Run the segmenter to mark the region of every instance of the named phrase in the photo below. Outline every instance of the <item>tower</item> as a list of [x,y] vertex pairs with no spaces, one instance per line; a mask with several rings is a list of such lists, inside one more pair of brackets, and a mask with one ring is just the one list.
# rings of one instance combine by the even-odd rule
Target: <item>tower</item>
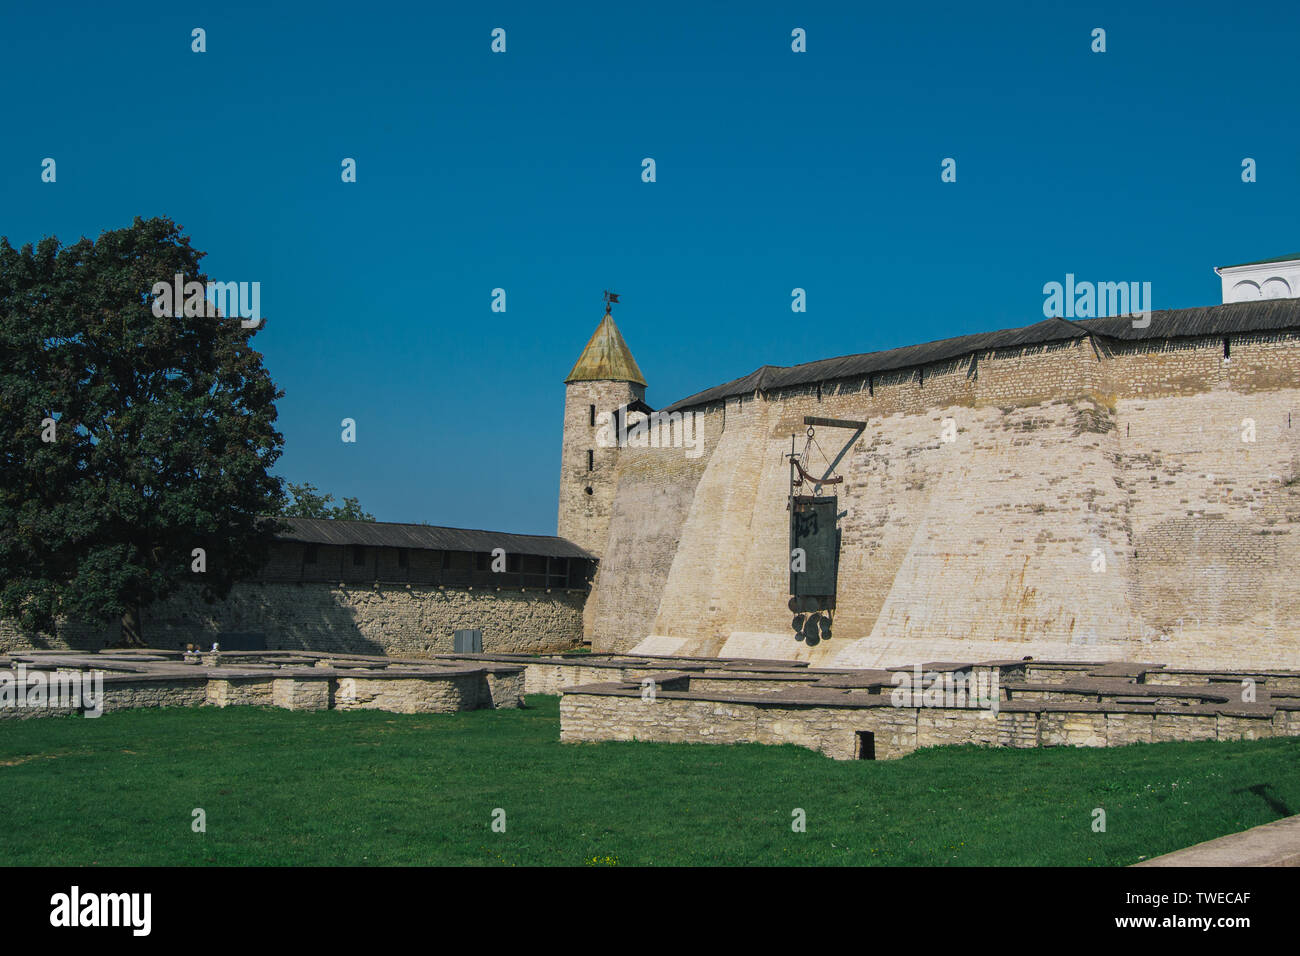
[[617,478],[618,448],[615,440],[619,408],[644,405],[646,381],[612,318],[610,302],[617,302],[617,296],[606,292],[606,312],[565,381],[566,387],[557,533],[599,557],[604,550]]

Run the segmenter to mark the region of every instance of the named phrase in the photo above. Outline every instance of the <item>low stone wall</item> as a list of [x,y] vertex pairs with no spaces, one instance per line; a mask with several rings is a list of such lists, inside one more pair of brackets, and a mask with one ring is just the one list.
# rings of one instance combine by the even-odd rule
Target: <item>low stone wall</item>
[[443,713],[474,709],[478,700],[478,674],[468,671],[437,678],[411,677],[399,678],[340,676],[335,697],[335,708],[343,710],[374,709],[400,713]]
[[[1231,740],[1300,735],[1300,694],[1289,689],[1298,672],[1237,673],[1178,671],[1167,684],[1160,665],[999,662],[925,665],[926,681],[945,675],[957,681],[962,695],[939,706],[897,706],[891,691],[898,671],[824,671],[813,668],[797,673],[764,673],[760,666],[729,674],[719,668],[668,670],[661,659],[658,672],[647,669],[615,681],[607,668],[605,681],[564,688],[561,704],[561,740],[567,742],[630,740],[678,742],[796,744],[838,759],[899,757],[923,747],[968,744],[1004,747],[1077,746],[1099,747],[1184,740]],[[972,679],[986,691],[997,676],[997,707],[962,706]],[[646,694],[641,682],[654,678],[654,694]]]
[[106,675],[104,679],[104,712],[153,707],[199,706],[205,703],[208,695],[208,683],[203,675],[139,675]]
[[0,693],[0,719],[92,712],[96,702],[79,699],[74,705],[67,705],[68,698],[61,690],[54,707],[47,705],[55,696],[47,691],[20,704],[13,689],[21,680],[27,687],[50,686],[62,675],[98,675],[102,681],[101,707],[104,712],[146,707],[271,706],[292,710],[376,709],[399,713],[450,713],[468,709],[521,707],[524,685],[523,666],[493,662],[470,663],[393,662],[379,657],[318,659],[274,652],[231,655],[132,654],[68,655],[46,652],[0,658],[0,681],[9,689]]
[[276,698],[277,685],[299,683],[293,680],[276,680],[273,674],[252,676],[208,676],[206,700],[201,703],[219,707],[244,705],[253,706],[282,706]]
[[[102,709],[104,713],[123,710],[153,707],[180,707],[199,706],[209,702],[209,682],[203,674],[176,674],[160,675],[138,674],[104,674],[102,689]],[[22,719],[47,716],[64,716],[85,712],[85,706],[18,705],[12,700],[0,700],[0,719]],[[0,666],[0,680],[14,677]]]
[[752,679],[760,683],[769,682],[773,689],[786,683],[808,683],[834,673],[853,674],[877,674],[865,671],[818,671],[816,677],[810,677],[801,662],[736,660],[722,660],[711,658],[662,658],[584,654],[532,657],[521,655],[485,654],[479,655],[439,655],[439,660],[483,662],[489,661],[522,666],[526,672],[524,693],[558,695],[568,688],[585,684],[624,681],[638,682],[646,677],[673,672],[688,674],[690,682],[707,681],[715,676],[727,679]]
[[525,672],[521,669],[516,671],[508,668],[494,668],[486,673],[484,680],[480,687],[480,692],[477,706],[481,708],[489,707],[495,709],[522,707],[525,691]]
[[280,679],[273,681],[272,705],[290,710],[319,710],[328,709],[333,706],[333,684],[331,680]]
[[526,664],[526,693],[558,695],[566,688],[591,683],[625,679],[623,665],[615,663],[604,663],[588,664],[545,660]]
[[968,744],[1004,747],[1072,746],[1100,747],[1182,740],[1214,740],[1258,739],[1275,736],[1300,736],[1300,714],[1265,708],[1256,713],[1220,714],[1209,708],[1187,708],[1181,713],[1156,713],[1130,708],[1081,705],[1065,710],[1036,709],[1027,705],[1004,705],[995,716],[991,711],[892,707],[884,696],[874,702],[803,704],[786,700],[707,700],[660,691],[652,702],[643,699],[639,691],[618,685],[596,685],[568,690],[561,699],[561,741],[570,742],[629,740],[672,742],[796,744],[838,760],[860,757],[860,733],[872,734],[875,759],[897,758],[922,747]]

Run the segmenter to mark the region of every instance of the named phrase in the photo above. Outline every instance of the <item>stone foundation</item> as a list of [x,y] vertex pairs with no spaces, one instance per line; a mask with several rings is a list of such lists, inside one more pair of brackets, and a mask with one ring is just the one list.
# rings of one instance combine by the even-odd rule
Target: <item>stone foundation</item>
[[[524,684],[524,667],[510,663],[454,660],[438,661],[255,652],[193,655],[125,652],[85,655],[41,651],[0,658],[0,679],[14,689],[20,676],[30,686],[52,686],[60,675],[100,675],[102,679],[102,708],[104,712],[145,707],[272,706],[290,710],[375,709],[398,713],[445,713],[484,708],[521,707]],[[40,702],[18,707],[16,693],[11,691],[11,701],[0,701],[0,718],[20,718],[91,711],[95,701],[70,703],[62,692],[55,707],[52,689]]]
[[[659,661],[629,671],[624,679],[564,688],[561,704],[561,741],[569,742],[628,740],[675,742],[797,744],[836,759],[894,759],[924,747],[969,744],[1002,747],[1086,746],[1101,747],[1183,740],[1233,740],[1300,735],[1300,672],[1173,672],[1177,682],[1165,683],[1165,670],[1157,665],[997,662],[923,665],[923,679],[949,675],[963,693],[927,707],[928,699],[897,706],[894,697],[900,674],[914,673],[910,667],[880,671],[809,669],[796,672],[772,663],[746,662],[724,670],[691,661]],[[965,691],[997,676],[996,706],[966,706]],[[646,681],[654,683],[653,695],[646,692]]]

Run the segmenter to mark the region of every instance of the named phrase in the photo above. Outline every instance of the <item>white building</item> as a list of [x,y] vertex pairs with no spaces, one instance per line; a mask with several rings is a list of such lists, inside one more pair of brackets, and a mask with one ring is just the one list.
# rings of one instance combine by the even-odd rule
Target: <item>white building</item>
[[1222,281],[1222,302],[1226,304],[1264,299],[1295,298],[1300,297],[1300,254],[1293,255],[1215,268]]

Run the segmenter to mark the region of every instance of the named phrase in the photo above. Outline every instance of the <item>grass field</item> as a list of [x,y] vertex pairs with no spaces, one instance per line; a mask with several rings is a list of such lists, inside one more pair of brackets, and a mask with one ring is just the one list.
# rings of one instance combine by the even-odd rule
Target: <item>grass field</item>
[[[402,865],[406,864],[563,865],[779,864],[1122,865],[1300,811],[1300,739],[1162,744],[1108,749],[934,749],[889,762],[836,762],[801,748],[623,743],[559,745],[558,698],[533,696],[528,709],[425,716],[370,712],[298,712],[244,707],[126,711],[93,719],[56,717],[0,721],[0,863],[11,865]],[[793,809],[806,811],[806,832],[792,832]],[[505,810],[506,833],[489,827],[496,807]],[[1093,809],[1106,810],[1106,832],[1093,832]],[[206,833],[192,831],[193,809],[206,812]]]

